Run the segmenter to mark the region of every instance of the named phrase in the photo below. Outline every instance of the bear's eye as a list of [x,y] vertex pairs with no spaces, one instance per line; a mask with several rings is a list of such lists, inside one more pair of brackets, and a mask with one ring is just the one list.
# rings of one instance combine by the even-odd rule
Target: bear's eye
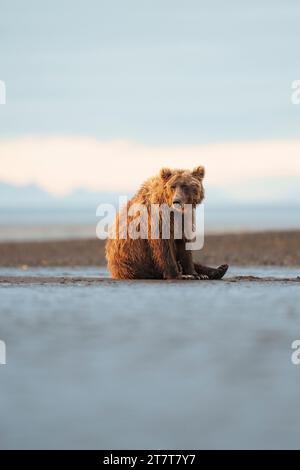
[[173,191],[176,187],[176,185],[174,184],[173,185],[172,183],[171,188]]

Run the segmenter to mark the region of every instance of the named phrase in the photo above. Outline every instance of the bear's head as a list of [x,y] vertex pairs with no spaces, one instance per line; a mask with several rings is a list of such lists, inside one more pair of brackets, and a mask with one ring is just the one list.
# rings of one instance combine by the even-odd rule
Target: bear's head
[[185,204],[192,204],[194,207],[202,202],[204,198],[203,178],[205,174],[205,170],[203,166],[199,166],[191,171],[187,170],[182,170],[163,168],[160,172],[160,178],[163,180],[165,196],[166,201],[169,206],[181,207],[183,209]]

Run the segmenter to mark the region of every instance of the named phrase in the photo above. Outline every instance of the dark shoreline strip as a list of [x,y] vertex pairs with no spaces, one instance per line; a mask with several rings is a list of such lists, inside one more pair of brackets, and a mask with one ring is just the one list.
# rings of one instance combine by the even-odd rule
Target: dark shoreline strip
[[117,280],[109,278],[79,277],[67,277],[49,276],[45,277],[39,276],[0,276],[0,286],[15,285],[84,285],[88,286],[93,285],[105,284],[109,285],[114,284],[128,284],[133,285],[139,283],[143,283],[147,284],[151,283],[158,284],[156,283],[172,284],[176,283],[185,284],[189,283],[195,285],[200,282],[203,285],[208,285],[211,283],[229,283],[244,282],[267,283],[300,283],[300,276],[293,278],[255,277],[257,276],[238,276],[225,278],[219,281],[175,280],[162,281],[160,280]]

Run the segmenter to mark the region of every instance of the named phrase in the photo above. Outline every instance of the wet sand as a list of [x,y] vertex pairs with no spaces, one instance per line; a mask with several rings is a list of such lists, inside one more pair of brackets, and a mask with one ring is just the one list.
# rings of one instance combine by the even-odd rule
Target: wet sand
[[62,284],[68,286],[73,286],[77,285],[82,286],[86,285],[87,286],[103,284],[107,285],[120,284],[124,284],[129,287],[138,284],[146,285],[159,283],[164,285],[167,284],[184,284],[193,282],[194,283],[209,283],[216,282],[229,283],[240,282],[277,283],[300,283],[300,276],[294,277],[281,277],[283,278],[267,277],[251,276],[242,276],[226,277],[220,281],[213,281],[209,280],[205,281],[193,280],[169,280],[165,281],[159,280],[119,280],[97,277],[75,277],[53,276],[0,276],[0,285],[34,285],[38,284],[41,285]]
[[[300,266],[300,231],[270,232],[212,235],[206,235],[204,248],[194,256],[204,264],[215,266],[225,263],[230,265],[251,266],[259,265],[268,266]],[[92,240],[75,240],[32,242],[10,242],[0,243],[0,266],[100,266],[105,264],[104,242],[96,239]]]
[[[300,419],[299,405],[300,367],[291,362],[292,342],[300,337],[300,287],[299,232],[294,233],[215,236],[207,241],[205,259],[213,265],[226,247],[231,250],[229,259],[235,259],[237,245],[243,254],[237,258],[242,266],[232,266],[222,281],[168,281],[152,280],[126,281],[112,280],[103,265],[103,243],[92,241],[2,244],[0,250],[0,339],[6,343],[7,364],[0,366],[1,395],[0,406],[0,449],[195,449],[299,449]],[[96,256],[100,244],[98,258],[89,266],[84,263]],[[250,246],[253,251],[252,266],[244,264],[250,258]]]
[[0,448],[5,449],[127,449],[131,448],[206,449],[300,448],[300,410],[299,405],[300,367],[291,363],[292,342],[300,337],[300,285],[297,268],[261,267],[231,268],[223,281],[112,281],[105,270],[97,267],[67,268],[35,268],[21,269],[8,267],[0,269],[0,339],[6,342],[7,364],[0,366],[1,393],[0,408]]

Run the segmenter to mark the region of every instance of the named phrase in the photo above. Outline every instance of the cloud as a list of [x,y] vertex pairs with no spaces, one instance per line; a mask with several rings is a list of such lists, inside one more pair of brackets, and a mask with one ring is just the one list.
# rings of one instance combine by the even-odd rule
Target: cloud
[[156,173],[163,166],[191,168],[202,163],[206,166],[207,183],[229,189],[232,184],[241,184],[251,179],[276,178],[294,176],[300,177],[300,140],[288,141],[272,141],[238,142],[203,145],[177,146],[146,146],[135,142],[118,140],[106,141],[85,137],[28,137],[0,140],[0,180],[16,184],[35,183],[53,194],[65,194],[77,187],[84,187],[94,190],[130,191],[138,187],[144,179]]

